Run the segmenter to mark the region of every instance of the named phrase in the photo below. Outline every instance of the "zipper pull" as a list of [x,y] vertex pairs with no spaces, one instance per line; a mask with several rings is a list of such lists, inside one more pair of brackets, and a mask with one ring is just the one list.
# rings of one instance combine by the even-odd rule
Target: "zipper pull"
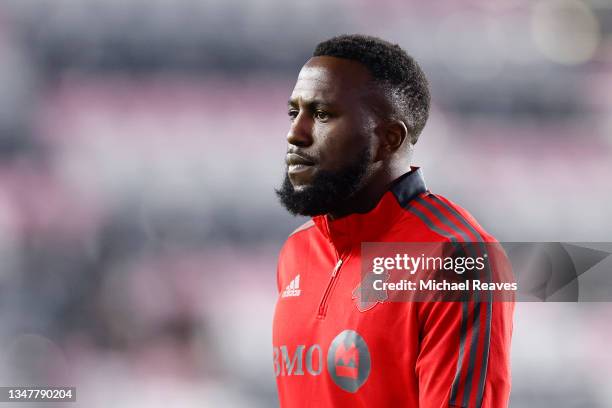
[[334,268],[331,276],[332,278],[335,277],[343,262],[343,260],[341,259],[339,259]]

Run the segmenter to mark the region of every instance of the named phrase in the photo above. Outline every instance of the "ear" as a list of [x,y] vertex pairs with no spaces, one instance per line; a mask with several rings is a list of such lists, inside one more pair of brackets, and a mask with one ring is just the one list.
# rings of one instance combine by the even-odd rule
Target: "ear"
[[383,160],[389,157],[399,149],[408,137],[408,129],[404,122],[400,120],[390,119],[380,125],[376,132],[379,138],[379,143],[376,160]]

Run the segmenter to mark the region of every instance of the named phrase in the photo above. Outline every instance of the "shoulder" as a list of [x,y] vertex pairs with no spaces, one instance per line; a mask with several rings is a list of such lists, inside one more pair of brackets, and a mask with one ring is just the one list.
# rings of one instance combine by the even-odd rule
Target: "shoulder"
[[495,241],[495,238],[488,233],[467,210],[448,199],[440,195],[432,193],[428,191],[417,196],[403,207],[405,218],[417,219],[422,229],[436,236],[441,240],[448,241],[473,242],[488,242]]
[[309,243],[313,233],[315,233],[317,229],[316,228],[313,220],[312,219],[305,222],[290,233],[284,243],[281,249],[280,253],[281,257],[285,256],[289,253],[300,252],[304,251],[304,250]]
[[307,230],[315,226],[313,219],[309,220],[297,228],[290,234],[289,233],[289,237],[291,237],[299,232]]
[[311,237],[317,230],[313,221],[309,220],[294,230],[285,241],[280,250],[277,265],[277,288],[279,292],[288,282],[296,276],[289,276],[289,274],[296,270],[304,270],[307,260],[305,254],[308,254],[310,246]]

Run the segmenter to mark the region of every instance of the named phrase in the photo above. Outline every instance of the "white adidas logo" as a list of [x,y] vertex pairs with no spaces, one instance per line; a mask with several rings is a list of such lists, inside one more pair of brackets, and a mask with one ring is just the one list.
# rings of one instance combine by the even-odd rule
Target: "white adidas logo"
[[301,290],[299,289],[300,275],[298,274],[290,283],[285,289],[282,293],[281,297],[283,298],[288,297],[295,297],[300,296]]

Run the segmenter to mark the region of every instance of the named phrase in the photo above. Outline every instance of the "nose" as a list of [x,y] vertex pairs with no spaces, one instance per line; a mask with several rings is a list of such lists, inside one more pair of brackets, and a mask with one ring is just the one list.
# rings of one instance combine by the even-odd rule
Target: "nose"
[[307,115],[302,110],[298,115],[292,122],[289,131],[287,135],[287,140],[289,144],[301,147],[306,147],[310,146],[313,142],[312,133],[312,121],[310,121]]

